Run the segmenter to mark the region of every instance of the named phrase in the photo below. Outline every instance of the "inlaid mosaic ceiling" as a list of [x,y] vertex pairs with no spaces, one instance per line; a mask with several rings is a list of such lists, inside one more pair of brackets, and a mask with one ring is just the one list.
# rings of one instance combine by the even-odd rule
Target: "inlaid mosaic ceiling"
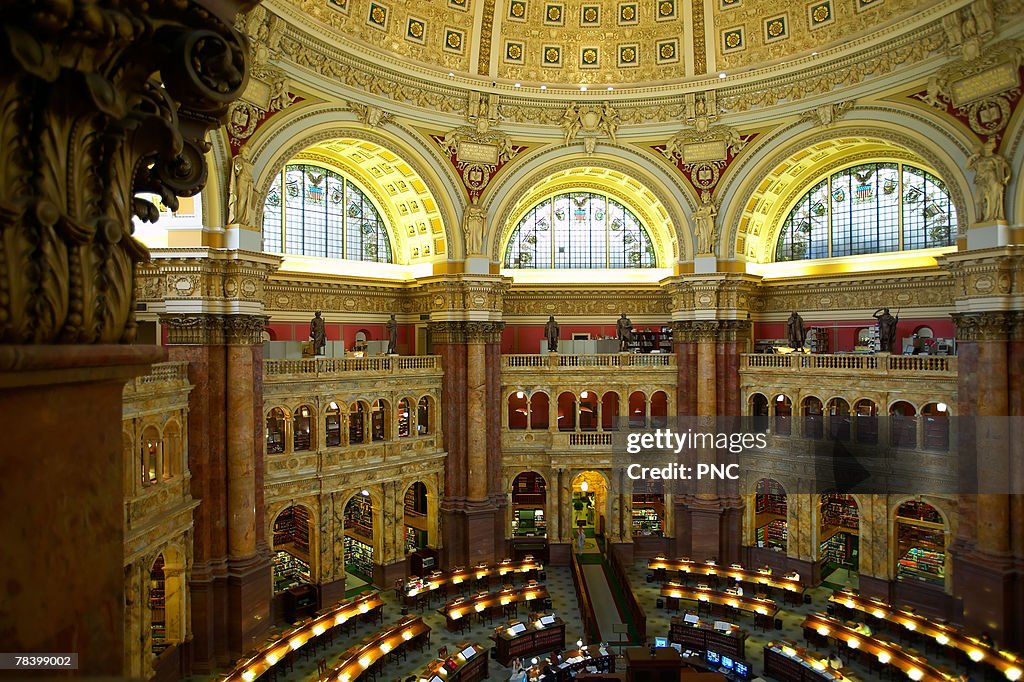
[[300,9],[345,36],[414,63],[465,74],[480,75],[530,83],[574,84],[661,83],[723,70],[727,72],[804,55],[859,38],[873,30],[899,22],[936,4],[934,0],[804,0],[797,4],[783,4],[770,0],[557,0],[287,0]]

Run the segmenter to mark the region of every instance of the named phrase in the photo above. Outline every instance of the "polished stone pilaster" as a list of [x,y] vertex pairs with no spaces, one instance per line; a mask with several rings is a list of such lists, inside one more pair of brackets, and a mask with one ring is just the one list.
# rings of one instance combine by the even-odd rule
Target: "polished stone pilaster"
[[471,501],[481,501],[487,498],[488,492],[487,440],[488,429],[487,376],[485,339],[479,334],[473,334],[467,341],[467,373],[466,384],[467,408],[464,414],[467,421],[466,449],[467,453],[467,499]]

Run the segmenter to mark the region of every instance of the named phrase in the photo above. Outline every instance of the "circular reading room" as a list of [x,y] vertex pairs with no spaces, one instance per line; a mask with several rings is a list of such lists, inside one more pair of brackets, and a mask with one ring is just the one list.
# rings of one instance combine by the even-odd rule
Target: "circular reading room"
[[0,189],[0,402],[6,445],[0,457],[5,533],[0,668],[163,682],[606,682],[1017,682],[1024,677],[1024,8],[1022,0],[463,0],[186,0],[151,3],[76,0],[65,7],[11,7],[3,19],[0,148],[9,152]]

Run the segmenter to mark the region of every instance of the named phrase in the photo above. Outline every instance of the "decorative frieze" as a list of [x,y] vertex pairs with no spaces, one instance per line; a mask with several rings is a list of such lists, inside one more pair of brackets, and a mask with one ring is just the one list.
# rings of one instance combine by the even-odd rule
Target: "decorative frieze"
[[959,342],[971,342],[1006,341],[1011,338],[1011,334],[1020,324],[1017,313],[997,312],[982,312],[980,313],[954,313],[952,317],[957,328],[956,337]]

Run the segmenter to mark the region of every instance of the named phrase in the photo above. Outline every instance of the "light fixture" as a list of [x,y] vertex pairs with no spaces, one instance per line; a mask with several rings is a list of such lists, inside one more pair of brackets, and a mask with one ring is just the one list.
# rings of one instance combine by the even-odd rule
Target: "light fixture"
[[823,625],[821,625],[817,627],[817,633],[822,636],[827,636],[830,632],[829,628]]
[[583,644],[583,643],[582,639],[578,639],[576,643],[577,647],[578,648],[582,648]]
[[589,392],[585,390],[581,393],[581,398],[583,399],[587,399],[589,395]]
[[848,641],[848,646],[852,649],[857,649],[859,646],[860,642],[859,640],[854,638],[850,638]]
[[586,92],[588,89],[586,85],[581,85],[580,87],[580,91],[582,92]]
[[785,396],[780,394],[781,395],[777,396],[776,401],[779,403],[783,403],[785,400]]
[[289,646],[294,650],[300,649],[303,643],[298,638],[294,638],[289,641]]
[[614,87],[612,86],[608,86],[607,89],[609,91],[614,91]]
[[582,492],[587,492],[589,488],[588,482],[585,479],[581,484],[580,488]]
[[272,666],[276,664],[279,659],[276,653],[272,652],[267,655],[265,659],[268,665]]
[[365,656],[359,659],[359,664],[365,669],[369,667],[373,662],[372,658],[368,656]]
[[521,83],[517,82],[515,83],[514,84],[514,88],[519,88],[521,87]]
[[545,84],[541,84],[540,87],[541,90],[547,90],[547,86]]
[[885,612],[880,609],[875,609],[873,610],[873,614],[875,617],[880,619],[885,617]]
[[916,668],[912,668],[907,671],[909,677],[916,682],[922,679],[923,675],[922,671]]
[[250,669],[242,672],[242,679],[246,682],[252,682],[255,678],[255,672]]
[[878,659],[880,663],[886,664],[892,659],[889,653],[885,651],[881,651],[878,655]]
[[369,491],[365,489],[364,488],[361,492],[361,495],[365,497],[368,496],[369,496]]
[[946,412],[948,408],[947,404],[943,402],[939,402],[936,407],[939,412]]
[[339,408],[338,407],[337,403],[332,401],[329,405],[329,408],[332,410],[336,410]]
[[720,79],[724,79],[728,76],[727,75],[724,71],[719,73],[719,77]]
[[455,74],[453,73],[455,72],[449,72],[448,75],[451,78],[453,78]]
[[1020,668],[1013,667],[1006,670],[1005,675],[1011,682],[1015,682],[1021,678],[1022,672]]
[[516,396],[517,399],[522,399],[526,396],[525,395],[524,391],[517,391]]
[[818,53],[815,51],[814,50],[811,54],[811,56],[817,56]]
[[968,652],[969,658],[975,662],[980,662],[984,658],[984,654],[981,650],[977,649],[973,649]]
[[912,621],[907,621],[903,623],[904,627],[909,630],[912,631],[916,630],[916,625],[917,624]]

